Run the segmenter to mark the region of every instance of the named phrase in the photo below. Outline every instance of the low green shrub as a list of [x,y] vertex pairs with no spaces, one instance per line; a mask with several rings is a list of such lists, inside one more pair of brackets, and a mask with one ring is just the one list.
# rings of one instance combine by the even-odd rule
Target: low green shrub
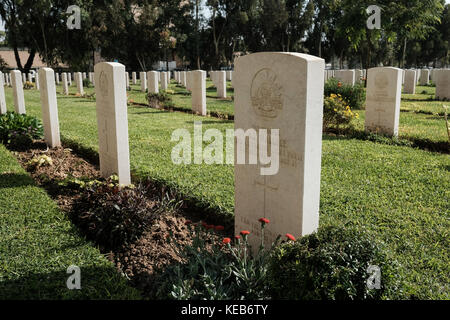
[[363,109],[364,103],[365,103],[366,93],[363,84],[355,84],[354,86],[347,84],[341,82],[334,78],[332,78],[325,82],[324,91],[324,96],[327,97],[332,94],[339,95],[346,101],[347,105],[349,105],[351,109]]
[[[268,272],[268,279],[271,296],[275,299],[326,300],[343,300],[382,299],[396,291],[395,276],[393,265],[387,258],[384,246],[368,234],[362,231],[349,228],[328,227],[320,228],[318,232],[301,238],[297,241],[284,244],[278,247],[271,257]],[[379,267],[381,272],[380,289],[370,289],[368,285],[369,278],[374,270],[367,269],[371,266]]]
[[91,82],[88,78],[84,78],[82,82],[83,82],[83,87],[85,88],[89,88],[93,86]]
[[23,89],[27,90],[32,89],[36,86],[35,85],[33,82],[27,81],[23,84]]
[[343,99],[340,94],[332,94],[330,96],[325,97],[324,102],[323,125],[325,130],[329,129],[333,127],[337,128],[338,130],[343,127],[350,127],[352,119],[360,117],[357,113],[352,112],[351,108],[346,103]]
[[169,108],[174,106],[172,99],[168,93],[164,92],[159,92],[161,93],[148,93],[147,96],[147,100],[150,107],[155,108]]
[[86,233],[88,238],[107,248],[116,248],[122,245],[132,243],[144,232],[146,228],[165,208],[157,205],[158,201],[151,201],[151,193],[146,185],[142,184],[135,186],[122,187],[117,184],[117,177],[113,176],[106,182],[95,181],[85,182],[81,180],[73,182],[79,184],[81,194],[80,198],[74,206],[72,216],[72,220]]
[[14,112],[7,112],[6,114],[0,115],[0,142],[13,149],[19,149],[21,150],[29,148],[33,141],[33,139],[39,139],[43,137],[43,127],[41,121],[35,117],[29,116],[25,114],[18,114]]
[[[189,224],[192,244],[181,247],[176,241],[172,242],[183,262],[165,266],[158,271],[154,286],[158,288],[155,299],[196,300],[245,300],[269,299],[266,279],[267,263],[271,250],[265,250],[262,245],[254,258],[250,254],[250,249],[247,239],[249,231],[242,231],[240,236],[235,237],[234,246],[230,238],[223,238],[221,242],[219,235],[215,234],[215,230],[222,230],[223,226],[215,226],[197,223],[199,224]],[[262,223],[262,231],[264,228],[264,223]],[[275,241],[274,246],[279,242]]]

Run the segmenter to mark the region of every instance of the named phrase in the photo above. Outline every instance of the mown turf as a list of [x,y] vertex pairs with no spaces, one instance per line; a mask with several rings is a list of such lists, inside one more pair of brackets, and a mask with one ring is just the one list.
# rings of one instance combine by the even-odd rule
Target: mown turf
[[[1,143],[0,145],[0,300],[5,299],[136,299],[140,296],[135,290],[128,286],[125,279],[116,271],[114,266],[95,248],[83,238],[69,221],[42,189],[36,187],[32,179],[22,168]],[[81,290],[69,290],[65,284],[70,274],[65,273],[70,265],[75,265],[81,268]]]
[[[407,147],[388,146],[367,141],[329,137],[325,136],[323,144],[323,156],[321,190],[320,225],[353,224],[368,229],[376,238],[386,241],[400,265],[399,275],[405,281],[404,292],[399,293],[402,297],[435,298],[450,298],[449,224],[450,156],[443,154],[432,153]],[[194,121],[203,121],[203,129],[216,128],[222,131],[233,126],[233,122],[210,118],[200,117],[178,112],[174,113],[138,107],[129,107],[129,126],[131,165],[134,172],[141,176],[148,176],[180,190],[202,204],[231,215],[234,202],[233,167],[228,165],[173,165],[170,155],[172,148],[176,143],[169,140],[174,129],[185,128],[192,132]],[[60,96],[58,100],[62,134],[65,139],[75,141],[88,148],[97,150],[97,138],[95,104],[92,100]],[[40,117],[39,97],[35,92],[26,91],[27,112]],[[7,91],[9,109],[13,108],[10,91]]]

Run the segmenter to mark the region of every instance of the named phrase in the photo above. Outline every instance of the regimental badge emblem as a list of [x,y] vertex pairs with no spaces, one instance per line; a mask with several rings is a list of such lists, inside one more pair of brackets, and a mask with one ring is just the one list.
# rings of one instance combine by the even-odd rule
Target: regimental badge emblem
[[108,80],[106,74],[102,71],[99,78],[99,82],[100,91],[103,97],[109,96],[108,95]]
[[387,88],[389,84],[389,80],[386,74],[382,73],[378,73],[375,77],[375,85],[377,89],[383,90]]
[[251,87],[251,100],[254,111],[260,116],[268,118],[276,118],[282,109],[283,105],[282,89],[278,82],[277,75],[271,69],[265,68],[256,73],[253,79]]

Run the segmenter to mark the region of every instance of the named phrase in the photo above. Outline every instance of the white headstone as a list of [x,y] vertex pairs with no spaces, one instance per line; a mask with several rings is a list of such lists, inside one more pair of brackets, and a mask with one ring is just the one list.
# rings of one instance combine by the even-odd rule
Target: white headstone
[[57,103],[55,79],[54,75],[54,71],[50,68],[41,68],[39,71],[40,93],[42,116],[44,131],[44,137],[47,145],[53,148],[61,146]]
[[192,95],[191,97],[192,111],[203,116],[206,116],[206,72],[201,70],[197,70],[195,71],[191,71],[190,76],[190,82]]
[[186,87],[186,72],[184,71],[182,72],[181,73],[181,85],[185,87]]
[[[129,72],[126,72],[126,87],[129,88],[130,86]],[[95,75],[94,78],[95,80]]]
[[146,72],[140,72],[140,76],[139,74],[141,87],[141,92],[146,92],[147,88],[147,85]]
[[61,84],[60,83],[60,78],[59,73],[55,73],[55,80],[57,85]]
[[[278,235],[289,233],[297,238],[317,231],[319,219],[323,108],[323,98],[324,82],[322,77],[325,63],[323,59],[306,54],[269,52],[250,54],[236,59],[234,75],[235,89],[235,129],[256,130],[261,141],[267,141],[261,133],[262,129],[268,129],[267,136],[273,136],[270,140],[270,154],[279,154],[279,172],[264,172],[265,169],[271,171],[261,158],[260,152],[258,164],[241,164],[235,163],[235,233],[239,234],[242,229],[252,232],[249,239],[254,250],[258,249],[261,237],[259,217],[269,218],[270,222],[265,228],[265,245],[270,245]],[[245,153],[239,151],[246,143],[236,137],[235,158]],[[245,148],[246,159],[257,153],[256,149]],[[275,135],[279,129],[279,141]],[[249,139],[249,144],[257,139]],[[260,142],[257,149],[262,150]]]
[[430,70],[426,69],[422,69],[421,72],[420,81],[420,85],[424,86],[429,84],[430,76]]
[[62,73],[62,82],[63,94],[65,95],[69,95],[68,77],[67,73]]
[[391,67],[379,67],[370,69],[368,73],[365,116],[365,130],[371,132],[380,133],[394,136],[398,136],[399,119],[400,111],[402,80],[402,69]]
[[22,75],[22,81],[24,85],[26,81],[26,75],[24,72]]
[[415,94],[416,85],[417,81],[416,78],[417,74],[415,70],[406,70],[405,73],[404,90],[403,88],[404,93],[409,94]]
[[23,85],[21,76],[21,72],[18,70],[14,70],[12,71],[11,72],[11,79],[13,90],[14,104],[15,108],[15,112],[20,114],[24,114],[26,113],[24,97]]
[[1,71],[0,74],[0,114],[5,114],[7,111],[6,102],[6,98],[4,88],[4,75]]
[[137,75],[136,77],[136,72],[132,72],[132,84],[135,85],[136,85],[137,81],[137,77],[136,79]]
[[36,90],[40,90],[39,74],[38,72],[36,73],[35,74],[35,88]]
[[345,84],[354,85],[355,83],[355,70],[336,70],[335,73],[335,78]]
[[226,84],[226,72],[224,71],[217,71],[215,74],[217,91],[217,97],[220,98],[225,98],[227,97]]
[[82,73],[80,72],[76,72],[74,76],[76,84],[77,89],[77,93],[81,95],[84,95],[83,81],[82,77]]
[[147,71],[148,90],[149,93],[159,93],[159,89],[158,72],[156,71],[149,71],[148,73]]
[[169,75],[165,72],[162,72],[161,75],[161,90],[167,90],[168,88],[168,81],[167,76]]
[[120,184],[128,185],[131,183],[130,170],[128,130],[127,103],[125,72],[125,66],[118,63],[101,62],[94,66],[95,76],[95,80],[97,84],[95,88],[99,144],[100,170],[103,177],[108,177],[114,174],[118,175]]
[[440,100],[450,100],[450,69],[439,69],[441,70],[436,70],[434,74],[435,78],[436,90],[436,98]]

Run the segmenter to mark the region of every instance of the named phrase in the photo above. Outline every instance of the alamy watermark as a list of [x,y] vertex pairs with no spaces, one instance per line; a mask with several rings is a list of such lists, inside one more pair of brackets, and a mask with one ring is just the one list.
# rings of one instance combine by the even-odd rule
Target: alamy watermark
[[76,5],[72,5],[67,8],[66,13],[70,15],[67,20],[67,28],[70,30],[79,29],[77,30],[81,29],[81,10],[79,6]]
[[81,271],[79,267],[74,265],[72,265],[67,268],[67,274],[71,274],[68,278],[66,282],[66,285],[69,290],[80,290],[81,288]]
[[381,289],[381,270],[379,266],[373,265],[369,265],[366,271],[369,275],[369,277],[366,282],[367,288],[370,289],[377,289],[377,290]]
[[[173,163],[178,165],[183,164],[238,164],[261,165],[260,172],[261,175],[274,175],[278,173],[279,169],[279,129],[248,129],[244,131],[243,129],[227,129],[224,137],[222,132],[217,129],[207,129],[203,134],[202,122],[198,121],[194,123],[194,132],[192,137],[188,129],[178,129],[173,132],[171,138],[171,142],[179,142],[172,148],[171,158]],[[209,144],[203,149],[204,142]],[[224,156],[224,140],[226,152]],[[236,158],[234,154],[234,148],[236,148]],[[192,141],[194,150],[192,151]],[[270,156],[269,153],[269,145],[270,147]]]
[[371,14],[367,20],[366,24],[368,29],[372,30],[375,29],[381,29],[381,9],[379,6],[375,5],[370,5],[366,10],[367,14]]

